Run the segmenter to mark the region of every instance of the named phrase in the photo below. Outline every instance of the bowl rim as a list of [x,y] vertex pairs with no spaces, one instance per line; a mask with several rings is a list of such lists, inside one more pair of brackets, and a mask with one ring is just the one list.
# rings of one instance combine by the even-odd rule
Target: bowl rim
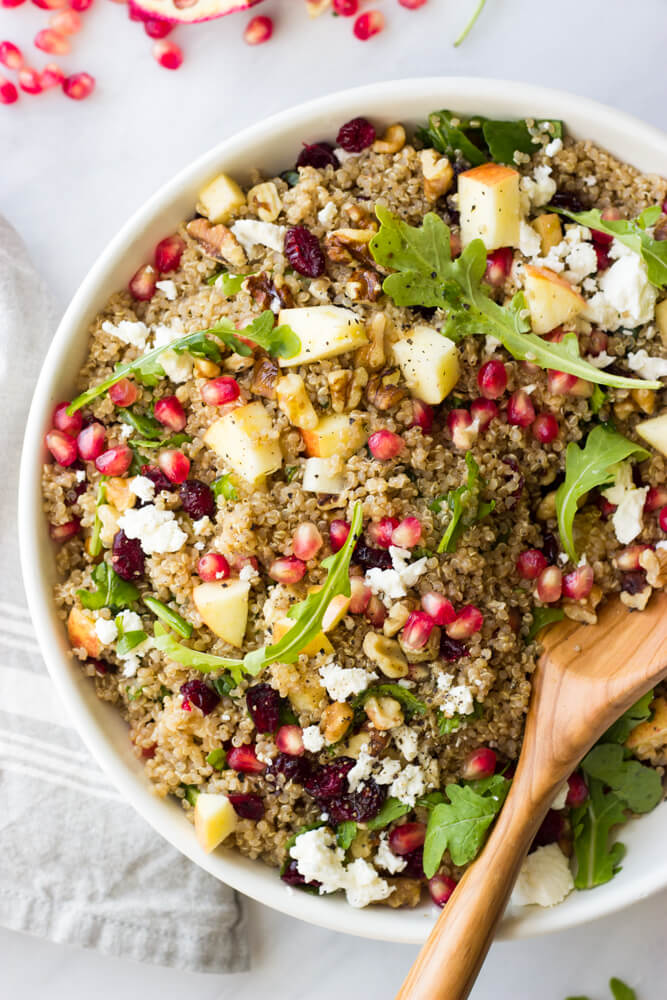
[[[364,107],[381,104],[385,113],[393,104],[422,101],[424,118],[429,108],[466,103],[482,108],[505,107],[504,115],[551,114],[546,109],[558,109],[563,120],[584,120],[593,133],[609,130],[630,147],[635,141],[667,165],[667,134],[626,113],[562,90],[481,77],[426,77],[384,81],[335,92],[278,112],[227,137],[178,172],[133,213],[99,255],[77,289],[56,330],[36,382],[25,431],[19,476],[18,521],[22,573],[29,607],[39,645],[52,680],[76,728],[95,759],[123,796],[156,831],[185,855],[225,883],[279,911],[320,926],[358,936],[418,944],[426,938],[435,917],[432,909],[417,912],[374,907],[356,911],[340,900],[293,892],[276,878],[274,870],[225,850],[206,855],[195,842],[191,827],[179,809],[153,795],[134,761],[119,749],[94,714],[101,703],[64,648],[62,624],[55,616],[50,583],[40,565],[44,532],[40,481],[44,426],[53,406],[52,385],[58,370],[89,315],[91,302],[100,294],[105,274],[121,260],[125,249],[140,238],[170,202],[195,181],[224,168],[225,161],[254,143],[278,138],[285,129],[314,127],[316,120],[334,116],[341,122]],[[667,886],[667,855],[629,881],[608,882],[605,894],[578,893],[576,905],[543,910],[526,907],[520,915],[508,912],[500,928],[498,938],[520,938],[566,929],[621,909]],[[172,809],[177,808],[184,822],[176,821]]]

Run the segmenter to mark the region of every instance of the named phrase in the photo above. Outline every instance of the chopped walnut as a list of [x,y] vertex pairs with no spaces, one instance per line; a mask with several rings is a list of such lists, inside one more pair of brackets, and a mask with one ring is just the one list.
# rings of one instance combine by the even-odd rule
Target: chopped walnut
[[204,255],[216,260],[223,261],[236,268],[243,268],[247,262],[245,252],[229,228],[221,224],[214,225],[201,216],[190,221],[186,227],[187,232],[198,244]]
[[391,409],[399,405],[406,396],[406,388],[400,385],[401,375],[399,369],[393,368],[376,374],[371,377],[366,388],[366,400],[377,409],[383,411]]
[[420,152],[420,157],[424,182],[424,194],[427,200],[434,202],[451,189],[454,178],[454,171],[449,160],[446,156],[441,156],[435,149],[425,149]]
[[385,313],[379,312],[374,315],[367,328],[367,334],[368,344],[358,349],[355,355],[355,364],[371,371],[376,371],[382,368],[385,362],[385,335],[387,324],[387,319]]
[[643,388],[631,389],[631,396],[634,402],[642,411],[648,415],[652,414],[655,410],[656,398],[656,392],[652,390]]
[[250,390],[253,394],[261,396],[268,399],[275,399],[276,395],[276,384],[280,373],[278,363],[269,357],[263,357],[255,362],[250,386]]
[[404,626],[413,608],[413,602],[407,601],[396,601],[391,606],[383,625],[383,632],[386,636],[391,637],[395,636]]
[[254,210],[262,221],[269,222],[274,222],[280,213],[282,206],[281,200],[275,184],[270,181],[253,186],[248,192],[247,199],[249,207]]
[[648,759],[652,764],[662,765],[667,764],[667,701],[662,697],[656,697],[651,706],[653,715],[651,719],[640,724],[631,731],[625,743],[626,747],[641,759]]
[[594,584],[588,596],[584,599],[578,601],[567,599],[564,600],[562,605],[565,615],[572,620],[587,624],[593,624],[597,622],[597,616],[596,609],[603,597],[603,591],[598,585]]
[[623,590],[620,594],[620,598],[623,604],[632,610],[644,610],[652,593],[652,587],[647,584],[644,588],[634,593],[629,593]]
[[405,144],[406,140],[406,133],[404,127],[400,124],[393,124],[387,128],[382,139],[378,139],[373,143],[372,150],[376,153],[388,153],[393,154],[399,152]]
[[359,268],[354,271],[350,276],[345,285],[345,293],[352,301],[359,301],[374,302],[378,300],[382,294],[382,283],[379,276],[375,270]]
[[334,412],[340,413],[353,409],[359,405],[363,390],[368,380],[368,374],[365,369],[361,367],[353,370],[347,369],[335,369],[327,374],[327,380],[329,385],[331,402]]
[[270,309],[275,312],[282,308],[290,308],[293,304],[293,298],[289,287],[284,284],[276,285],[267,272],[262,272],[258,274],[248,276],[245,281],[245,287],[252,298],[263,310]]
[[353,203],[348,203],[343,206],[352,222],[359,228],[377,231],[377,222],[365,206]]
[[370,241],[374,235],[372,230],[366,229],[338,229],[328,234],[324,240],[324,249],[331,262],[347,264],[357,261],[367,264],[374,263],[369,247]]
[[647,548],[642,551],[639,556],[639,564],[646,572],[647,583],[652,587],[657,589],[661,589],[667,586],[667,549],[662,548],[654,550]]
[[390,885],[394,887],[394,891],[383,901],[383,904],[393,908],[400,908],[404,907],[415,908],[419,903],[421,898],[422,888],[421,880],[410,878],[402,877],[400,878],[387,878],[386,880]]

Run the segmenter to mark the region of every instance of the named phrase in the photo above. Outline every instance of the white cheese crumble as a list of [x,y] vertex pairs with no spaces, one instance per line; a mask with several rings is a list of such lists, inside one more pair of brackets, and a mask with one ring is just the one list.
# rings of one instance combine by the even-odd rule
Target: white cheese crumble
[[212,523],[207,515],[205,515],[201,518],[193,521],[192,527],[195,535],[199,536],[205,533],[212,528]]
[[118,429],[118,433],[121,438],[125,440],[129,439],[133,432],[133,428],[128,424],[121,424]]
[[342,147],[334,147],[334,153],[339,164],[341,165],[350,159],[358,157],[360,154],[356,152],[345,151]]
[[615,478],[613,486],[602,491],[602,495],[611,503],[617,505],[612,518],[612,522],[616,536],[619,542],[624,545],[628,544],[641,533],[643,526],[643,510],[648,487],[635,488],[632,476],[632,465],[628,462],[618,464],[615,468]]
[[305,750],[313,753],[317,753],[321,751],[326,743],[318,725],[312,725],[307,727],[303,730],[302,737],[303,743]]
[[599,369],[603,369],[607,367],[617,359],[613,356],[609,355],[606,351],[602,350],[599,354],[594,356],[592,355],[587,356],[585,360],[590,364]]
[[471,714],[474,709],[473,693],[470,687],[464,684],[452,686],[453,677],[449,674],[441,673],[437,679],[437,686],[438,690],[446,692],[446,697],[440,707],[445,717],[450,718],[456,714],[465,715]]
[[574,888],[573,877],[567,860],[557,844],[550,844],[538,848],[526,858],[521,868],[511,899],[514,904],[520,906],[536,904],[545,908],[561,902]]
[[627,356],[627,361],[630,368],[638,373],[641,377],[650,381],[655,381],[663,377],[667,376],[667,359],[657,357],[648,355],[647,351],[642,349],[636,352],[630,352]]
[[335,701],[344,701],[350,696],[359,694],[367,688],[373,680],[377,680],[377,674],[359,667],[349,668],[344,668],[334,662],[330,662],[320,666],[319,673],[328,694]]
[[520,183],[520,192],[521,208],[524,214],[528,214],[531,208],[538,208],[548,203],[556,192],[557,186],[551,175],[552,169],[547,165],[540,165],[535,168],[532,178],[527,176],[522,177]]
[[111,644],[116,640],[118,633],[117,627],[114,620],[107,619],[100,617],[95,622],[95,632],[102,645],[107,646]]
[[181,550],[187,539],[187,535],[180,527],[172,511],[159,509],[154,504],[149,504],[139,509],[127,509],[118,520],[118,527],[122,529],[129,538],[138,539],[144,552],[148,555],[155,553],[175,552]]
[[548,157],[552,157],[562,150],[563,146],[562,139],[558,137],[547,144],[544,148],[544,154]]
[[363,786],[367,779],[371,777],[376,759],[368,753],[368,748],[365,744],[360,750],[354,765],[347,774],[347,780],[350,791],[355,792],[360,785]]
[[75,471],[75,477],[77,482],[81,482],[85,481],[87,477],[84,469],[80,469]]
[[[170,350],[165,350],[157,357],[168,378],[175,383],[182,383],[188,381],[192,372],[193,362],[192,358],[186,351],[180,354]],[[177,321],[173,326],[158,325],[155,329],[153,348],[163,347],[167,348],[170,343],[184,335],[181,323]]]
[[177,297],[177,288],[173,280],[167,279],[156,281],[156,288],[163,292],[168,301],[174,301]]
[[141,475],[137,475],[130,480],[129,487],[130,492],[136,496],[145,503],[149,503],[154,499],[155,493],[155,486],[151,479]]
[[404,870],[407,865],[406,859],[398,855],[394,854],[389,845],[387,835],[382,833],[380,843],[373,860],[376,867],[388,872],[390,874],[396,874]]
[[248,563],[242,567],[239,572],[239,579],[245,582],[251,583],[259,579],[260,574],[251,563]]
[[389,551],[392,561],[392,569],[386,569],[372,568],[366,572],[365,582],[374,594],[383,594],[386,600],[393,600],[406,596],[408,589],[414,586],[419,578],[427,569],[427,558],[424,557],[412,563],[408,563],[411,554],[409,550],[390,545]]
[[109,321],[102,322],[102,330],[106,333],[113,335],[125,343],[135,346],[140,349],[145,348],[147,339],[149,333],[149,329],[143,322],[139,321],[121,320],[118,324],[114,324]]
[[530,258],[539,254],[541,247],[541,240],[539,235],[531,225],[522,220],[520,223],[519,240],[519,250],[525,256]]
[[331,226],[337,214],[337,207],[333,201],[328,201],[324,207],[317,213],[317,218],[321,225],[327,228]]
[[585,314],[586,318],[606,329],[614,331],[624,326],[632,329],[653,320],[657,295],[657,291],[649,281],[646,266],[642,258],[617,240],[614,240],[608,254],[615,261],[608,270],[603,273],[599,280],[600,290],[589,299]]
[[401,726],[392,730],[392,736],[396,746],[406,761],[410,762],[416,758],[418,749],[418,740],[417,733],[407,726]]
[[363,907],[371,903],[387,898],[393,891],[393,887],[379,877],[375,868],[362,858],[358,858],[345,869],[344,864],[344,852],[337,844],[333,833],[327,826],[315,830],[307,831],[298,836],[290,851],[290,857],[296,861],[298,872],[308,881],[316,881],[320,883],[320,894],[335,892],[339,890],[345,891],[348,903],[355,907]]
[[412,807],[416,804],[417,799],[425,794],[426,788],[424,773],[419,765],[407,764],[389,787],[389,795]]
[[281,253],[283,252],[286,227],[271,223],[253,220],[239,220],[231,226],[231,231],[246,252],[250,254],[255,246],[259,244]]
[[560,788],[551,805],[550,809],[557,811],[563,810],[566,806],[566,802],[569,791],[569,786],[566,781]]

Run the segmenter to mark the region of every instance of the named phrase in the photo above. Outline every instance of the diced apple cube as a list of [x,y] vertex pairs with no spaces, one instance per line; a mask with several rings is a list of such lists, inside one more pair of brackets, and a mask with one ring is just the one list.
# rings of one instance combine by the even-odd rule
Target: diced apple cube
[[543,256],[546,256],[552,248],[561,242],[563,237],[561,222],[559,216],[553,213],[543,213],[533,220],[532,225],[539,235],[541,240],[541,252]]
[[274,431],[270,415],[261,402],[253,402],[232,410],[221,417],[210,426],[204,436],[205,443],[215,451],[232,469],[240,477],[250,483],[258,484],[268,475],[280,468],[283,458],[278,439],[274,435]]
[[443,336],[434,329],[426,325],[417,325],[408,336],[393,345],[394,354],[407,384],[414,396],[431,405],[436,405],[442,402],[458,381],[460,374],[460,369],[457,348],[453,341]]
[[335,628],[342,620],[347,613],[352,597],[348,597],[343,594],[337,594],[330,602],[324,614],[322,621],[322,628],[323,632],[328,632]]
[[655,306],[655,321],[663,346],[667,347],[667,299],[664,299]]
[[130,489],[131,480],[123,477],[110,477],[106,482],[106,495],[108,502],[114,506],[120,514],[129,508],[134,507],[137,497]]
[[340,494],[345,488],[345,477],[338,459],[334,458],[323,458],[313,457],[307,459],[304,466],[302,485],[304,491],[322,494]]
[[667,412],[666,412],[657,417],[638,423],[635,428],[638,435],[643,438],[646,442],[662,454],[667,456]]
[[304,429],[316,428],[318,421],[317,415],[306,389],[305,384],[301,376],[295,373],[289,373],[278,378],[275,388],[278,405],[283,412],[294,426]]
[[524,269],[525,277],[524,286],[526,298],[530,313],[532,330],[537,334],[545,334],[559,326],[569,323],[585,309],[586,303],[582,296],[564,279],[550,269],[526,265]]
[[494,163],[487,163],[460,174],[458,180],[458,205],[460,214],[461,240],[464,247],[477,238],[481,239],[488,251],[503,247],[514,247],[519,245],[520,220],[519,173],[514,169]]
[[247,624],[250,583],[236,578],[223,581],[203,583],[195,587],[192,594],[194,603],[203,621],[215,635],[237,648],[242,646]]
[[[309,656],[313,656],[322,653],[331,654],[334,650],[332,644],[321,630],[317,635],[312,638],[307,644],[303,646],[301,652]],[[294,624],[294,620],[287,618],[280,619],[273,625],[272,638],[273,643],[277,643],[289,630]]]
[[302,435],[308,455],[321,458],[338,457],[342,459],[349,458],[365,445],[368,437],[368,429],[364,419],[343,413],[326,416],[321,419],[314,429],[302,429]]
[[92,615],[76,607],[72,607],[67,620],[67,631],[71,645],[74,649],[83,648],[91,658],[98,658],[102,648],[100,640],[95,630],[95,620]]
[[197,210],[214,224],[226,222],[233,213],[245,204],[245,196],[237,182],[222,172],[200,191]]
[[278,323],[289,325],[301,341],[301,350],[292,358],[280,358],[279,363],[281,367],[294,366],[319,360],[328,359],[353,350],[367,343],[364,324],[352,310],[336,306],[327,305],[308,307],[281,309],[278,318]]
[[200,793],[197,798],[194,809],[194,824],[196,837],[203,850],[209,853],[222,843],[237,827],[237,815],[232,804],[227,796],[220,794]]

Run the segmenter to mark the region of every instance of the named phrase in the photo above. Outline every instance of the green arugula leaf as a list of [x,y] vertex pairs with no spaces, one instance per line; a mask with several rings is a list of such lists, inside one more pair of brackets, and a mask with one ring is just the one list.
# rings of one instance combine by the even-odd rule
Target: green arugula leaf
[[450,717],[445,716],[443,712],[438,712],[437,724],[440,735],[448,735],[459,730],[469,724],[469,723],[478,719],[483,715],[483,705],[475,701],[473,711],[467,715],[463,715],[456,713]]
[[535,640],[540,631],[548,625],[563,620],[565,616],[564,612],[561,608],[553,607],[534,607],[532,611],[533,618],[533,622],[527,636],[527,642],[529,643]]
[[357,833],[357,824],[353,821],[343,821],[336,826],[336,838],[338,846],[347,851],[355,838]]
[[[145,355],[135,360],[132,372],[134,378],[144,386],[150,388],[155,386],[167,376],[162,366],[159,362],[159,354],[154,356],[151,352],[151,355]],[[117,364],[114,368],[115,375],[113,381],[117,381],[126,374],[126,366]],[[161,348],[160,353],[165,349]]]
[[410,807],[402,802],[398,798],[389,797],[385,801],[377,815],[372,819],[368,821],[366,825],[369,830],[375,830],[384,828],[410,811]]
[[589,889],[609,881],[620,869],[620,864],[625,852],[625,846],[617,841],[610,846],[610,832],[612,828],[625,822],[625,814],[622,800],[612,791],[605,793],[603,783],[595,779],[589,781],[589,798],[583,805],[572,811],[572,820],[574,836],[574,848],[577,866],[574,882],[577,889]]
[[211,485],[216,500],[220,497],[226,500],[234,501],[238,501],[238,493],[229,475],[225,474],[215,479]]
[[185,638],[190,638],[193,630],[191,625],[179,614],[160,601],[150,596],[143,596],[142,601],[153,613],[159,619],[164,622],[175,632],[179,635]]
[[440,865],[443,854],[448,849],[453,862],[457,866],[464,865],[473,860],[482,848],[489,827],[502,806],[510,787],[510,781],[500,775],[493,775],[489,780],[463,785],[447,784],[445,791],[449,801],[435,806],[429,817],[424,848],[424,870],[427,877],[432,877]]
[[630,734],[637,726],[651,718],[652,713],[651,706],[654,694],[652,689],[640,699],[617,720],[603,735],[601,742],[606,743],[615,743],[624,744]]
[[391,697],[399,702],[408,716],[425,714],[428,709],[427,705],[420,700],[407,689],[398,684],[385,683],[371,686],[354,698],[352,704],[354,708],[361,708],[370,697]]
[[231,322],[225,319],[219,321],[215,326],[204,332],[208,334],[213,334],[225,340],[235,352],[244,356],[250,356],[252,352],[251,348],[240,339],[238,335],[252,341],[272,355],[287,358],[293,357],[301,348],[301,343],[298,337],[290,327],[286,325],[275,326],[275,316],[271,310],[265,310],[241,331],[237,331]]
[[581,358],[576,334],[570,332],[557,344],[529,332],[528,313],[523,293],[517,292],[508,306],[504,307],[489,299],[488,286],[483,285],[487,256],[482,240],[473,240],[456,260],[451,259],[449,229],[437,215],[428,212],[420,228],[413,227],[394,216],[384,206],[378,205],[375,210],[381,226],[370,242],[371,253],[379,264],[395,271],[383,280],[383,289],[398,306],[421,306],[442,308],[448,312],[448,320],[442,332],[455,341],[469,335],[493,335],[514,358],[531,362],[543,368],[566,372],[594,383],[624,388],[662,388],[660,383],[622,377],[597,368]]
[[[462,534],[473,524],[478,522],[492,512],[495,506],[495,501],[487,502],[479,500],[480,489],[486,484],[479,474],[479,467],[471,452],[466,452],[465,459],[467,470],[467,481],[453,491],[449,491],[444,499],[451,512],[451,519],[437,549],[438,554],[454,552]],[[434,501],[428,506],[438,513],[442,506],[443,499]]]
[[[424,145],[434,148],[455,161],[461,156],[473,166],[481,165],[490,159],[496,162],[513,165],[515,152],[532,155],[540,149],[540,145],[533,142],[533,137],[525,119],[507,121],[493,120],[480,116],[465,116],[444,109],[430,114],[428,125],[418,130],[417,135]],[[535,120],[535,125],[541,132],[548,132],[554,139],[563,137],[563,123],[558,120]]]
[[179,448],[184,444],[193,441],[190,435],[180,432],[173,435],[156,440],[150,439],[132,439],[127,443],[134,448],[154,449],[169,448]]
[[609,986],[614,1000],[637,1000],[636,992],[621,980],[613,976],[609,983]]
[[122,618],[119,614],[115,619],[118,635],[118,639],[115,646],[115,650],[118,656],[122,657],[126,655],[148,638],[147,633],[140,629],[125,632]]
[[99,513],[99,508],[107,503],[106,488],[106,481],[107,477],[103,476],[100,480],[98,487],[95,508],[95,516],[89,544],[89,549],[90,555],[94,558],[100,555],[103,547],[101,539],[101,533],[102,525]]
[[217,275],[214,283],[220,286],[225,297],[232,297],[239,293],[247,275],[234,275],[227,272],[222,272]]
[[297,474],[298,474],[299,468],[298,466],[288,466],[284,468],[285,479],[287,483],[291,483]]
[[589,777],[601,781],[613,791],[633,813],[639,814],[649,812],[658,804],[662,797],[662,785],[660,776],[656,770],[634,759],[627,757],[623,747],[615,743],[598,743],[587,755],[580,766]]
[[106,607],[115,610],[130,609],[139,596],[139,591],[135,586],[119,577],[108,563],[102,562],[94,570],[92,576],[93,580],[96,585],[96,590],[92,592],[81,589],[77,590],[77,596],[80,600],[83,607],[90,610],[96,610]]
[[600,410],[605,404],[607,400],[607,394],[596,383],[590,401],[591,409],[594,415],[598,414]]
[[667,242],[655,240],[646,230],[656,222],[661,212],[660,206],[655,205],[643,212],[636,220],[603,220],[599,209],[580,212],[572,212],[562,209],[550,207],[547,211],[553,211],[566,216],[581,225],[610,235],[641,256],[646,264],[649,281],[657,288],[667,287]]
[[566,452],[565,479],[556,492],[556,503],[559,532],[563,547],[572,561],[577,562],[577,555],[573,535],[573,526],[579,500],[593,488],[610,483],[614,478],[614,466],[631,456],[640,461],[648,457],[646,450],[613,430],[600,425],[590,432],[582,449],[574,442],[569,443]]
[[165,427],[151,415],[139,412],[132,408],[121,408],[118,412],[120,419],[125,423],[129,425],[139,434],[140,438],[152,440],[161,438],[164,433]]
[[[535,143],[526,121],[522,119],[517,121],[486,121],[483,126],[483,133],[493,161],[508,165],[514,165],[514,153],[520,152],[531,156],[541,149],[540,143]],[[562,138],[563,132],[563,125],[561,121],[555,120],[542,121],[535,121],[535,126],[541,130],[548,131],[552,138]]]
[[224,748],[217,748],[210,752],[206,757],[206,762],[216,770],[221,771],[225,770],[227,766],[226,763],[227,754]]
[[160,623],[156,622],[154,628],[154,644],[156,648],[164,653],[168,659],[187,667],[199,670],[204,673],[228,670],[236,686],[240,683],[244,672],[253,673],[245,665],[243,660],[221,657],[194,650],[177,641]]
[[211,683],[218,694],[222,697],[228,696],[237,684],[232,677],[228,675],[222,675],[217,677],[211,678]]

